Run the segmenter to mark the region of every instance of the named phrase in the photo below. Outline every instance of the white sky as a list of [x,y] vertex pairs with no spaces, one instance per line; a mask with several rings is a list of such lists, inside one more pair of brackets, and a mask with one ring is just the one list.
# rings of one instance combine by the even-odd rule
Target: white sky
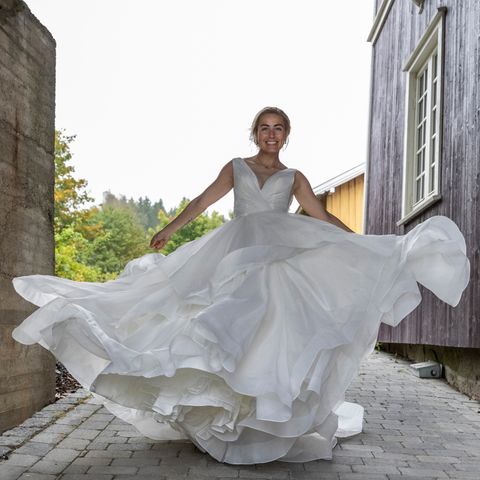
[[[366,160],[371,45],[365,41],[373,21],[373,0],[328,1],[324,0],[139,0],[26,0],[32,11],[57,40],[57,107],[56,127],[77,135],[73,148],[76,176],[87,179],[89,192],[99,203],[105,190],[135,198],[146,195],[153,201],[162,198],[167,209],[177,205],[183,196],[192,199],[213,181],[221,167],[233,157],[253,155],[257,151],[249,140],[249,128],[256,112],[269,104],[286,110],[292,123],[289,147],[281,154],[281,160],[289,166],[301,170],[314,186]],[[231,192],[210,208],[226,214],[233,208],[233,196]]]

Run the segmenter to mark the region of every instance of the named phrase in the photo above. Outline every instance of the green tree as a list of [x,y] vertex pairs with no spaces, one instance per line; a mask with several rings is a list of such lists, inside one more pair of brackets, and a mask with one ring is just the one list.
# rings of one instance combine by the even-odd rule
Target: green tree
[[[171,236],[169,241],[161,251],[163,254],[169,254],[185,243],[196,239],[200,237],[223,224],[225,220],[224,216],[215,211],[210,214],[202,213],[194,220],[186,225]],[[159,224],[156,229],[150,229],[149,232],[150,237],[163,228],[188,205],[189,201],[185,196],[181,201],[178,207],[171,209],[168,215],[164,210],[160,210],[158,218]]]
[[84,179],[76,179],[73,175],[75,169],[70,163],[72,159],[72,154],[70,149],[70,145],[76,137],[75,135],[66,135],[64,131],[60,130],[55,130],[55,149],[54,153],[55,171],[55,185],[54,200],[55,222],[55,231],[58,233],[64,228],[82,220],[82,217],[87,210],[86,205],[93,201],[86,191],[87,181]]
[[146,233],[149,228],[154,228],[158,223],[158,217],[160,210],[165,210],[163,202],[161,199],[154,203],[147,197],[140,197],[137,201],[132,198],[127,199],[126,195],[121,195],[117,196],[109,191],[103,193],[103,206],[120,207],[130,207],[135,213],[139,222],[140,222]]
[[80,233],[75,231],[70,225],[54,235],[56,247],[55,252],[55,275],[77,281],[86,281],[95,282],[100,280],[104,281],[113,277],[105,275],[96,267],[85,263],[83,258],[88,250],[88,241]]
[[141,196],[136,203],[135,201],[135,208],[139,217],[139,219],[142,223],[146,232],[150,228],[154,228],[158,222],[158,216],[161,211],[165,211],[164,205],[161,199],[153,204],[148,197],[143,198]]
[[101,231],[89,242],[89,246],[85,256],[85,262],[89,265],[94,266],[104,275],[110,275],[120,273],[128,261],[150,252],[145,232],[135,213],[130,207],[124,207],[103,206],[92,216],[91,221],[95,224],[101,225]]
[[93,266],[85,264],[83,259],[88,248],[88,236],[93,237],[98,231],[98,226],[89,221],[93,210],[87,206],[93,200],[86,191],[87,181],[83,179],[78,179],[74,177],[75,168],[69,163],[72,161],[71,144],[75,139],[75,135],[68,136],[62,130],[55,130],[55,148],[54,152],[55,174],[54,209],[55,251],[55,274],[61,277],[79,281],[95,281],[102,279],[99,270]]
[[[190,200],[183,198],[178,207],[172,208],[167,214],[161,199],[154,203],[147,197],[141,197],[137,200],[121,195],[117,196],[109,191],[105,192],[103,202],[100,207],[88,204],[93,200],[86,191],[87,180],[74,178],[75,168],[71,165],[72,155],[70,147],[75,137],[66,135],[63,131],[55,131],[55,207],[56,275],[78,281],[104,281],[115,278],[123,269],[127,262],[152,251],[148,246],[151,236],[167,224],[186,207]],[[214,211],[211,215],[203,213],[172,236],[162,253],[168,254],[183,244],[199,237],[222,224],[225,220],[223,216]]]

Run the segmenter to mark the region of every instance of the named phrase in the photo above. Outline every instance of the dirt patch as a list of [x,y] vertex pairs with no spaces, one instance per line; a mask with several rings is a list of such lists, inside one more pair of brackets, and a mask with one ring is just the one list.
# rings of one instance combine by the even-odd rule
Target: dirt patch
[[63,397],[68,394],[77,391],[81,386],[71,375],[65,367],[60,362],[56,362],[56,392],[55,396],[56,400]]

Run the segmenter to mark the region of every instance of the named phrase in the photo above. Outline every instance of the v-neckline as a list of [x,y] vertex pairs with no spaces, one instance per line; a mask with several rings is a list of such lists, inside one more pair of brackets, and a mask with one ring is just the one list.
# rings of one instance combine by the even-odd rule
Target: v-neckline
[[287,167],[287,168],[279,170],[275,172],[269,176],[267,178],[264,182],[260,187],[260,182],[258,177],[253,170],[248,164],[244,158],[240,156],[240,158],[246,167],[251,173],[255,179],[257,187],[259,191],[263,191],[264,188],[267,183],[270,179],[271,178],[277,174],[288,170],[292,170],[293,169]]

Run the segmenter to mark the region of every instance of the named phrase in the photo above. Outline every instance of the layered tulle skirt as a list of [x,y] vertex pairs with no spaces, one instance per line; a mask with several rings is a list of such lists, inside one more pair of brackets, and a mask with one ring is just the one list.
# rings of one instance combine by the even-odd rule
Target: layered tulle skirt
[[331,457],[337,437],[354,435],[362,430],[363,407],[344,400],[344,395],[364,356],[374,349],[380,322],[395,326],[421,302],[418,282],[432,291],[437,297],[455,307],[469,280],[470,265],[465,253],[465,240],[453,221],[440,215],[430,218],[404,235],[360,235],[347,232],[326,222],[290,213],[260,212],[235,218],[167,256],[155,252],[129,262],[118,279],[102,283],[76,282],[51,276],[33,275],[13,279],[17,293],[40,307],[12,332],[15,339],[26,344],[39,343],[52,352],[84,386],[102,397],[111,411],[140,430],[145,435],[156,439],[187,438],[219,461],[235,464],[261,463],[276,460],[298,462]]

